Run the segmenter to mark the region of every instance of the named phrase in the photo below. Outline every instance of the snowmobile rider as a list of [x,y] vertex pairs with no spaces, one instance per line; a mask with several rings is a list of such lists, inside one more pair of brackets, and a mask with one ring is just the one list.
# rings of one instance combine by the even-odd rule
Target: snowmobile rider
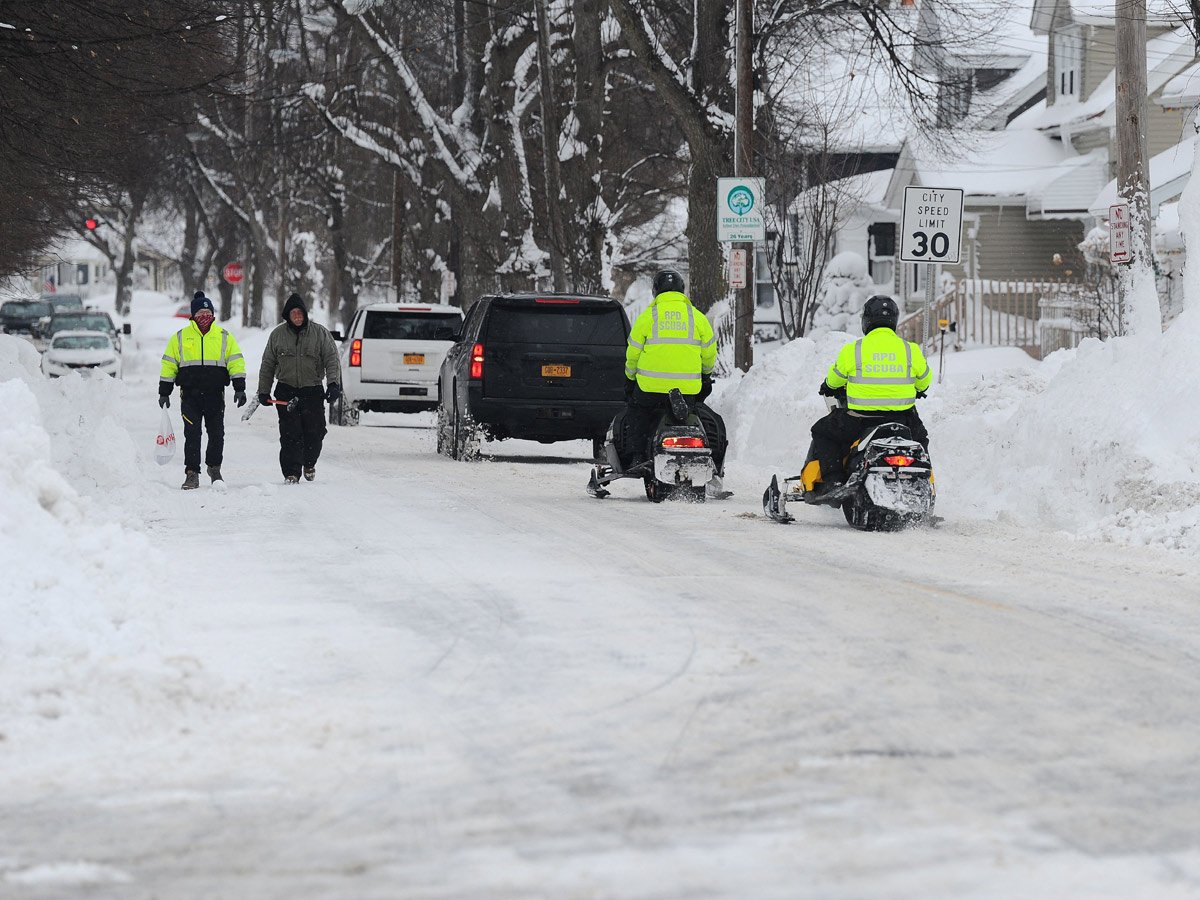
[[645,461],[650,430],[669,402],[667,395],[675,387],[693,405],[711,392],[713,371],[717,353],[716,339],[712,327],[703,313],[695,309],[686,295],[683,277],[676,270],[666,269],[656,274],[653,280],[654,300],[636,319],[628,338],[625,372],[626,380],[625,445],[635,465]]
[[215,324],[214,303],[200,291],[196,291],[191,304],[191,320],[187,326],[169,339],[162,357],[159,390],[159,407],[169,407],[172,389],[178,382],[185,438],[184,449],[185,479],[180,488],[187,490],[199,488],[200,451],[202,424],[209,438],[204,456],[211,483],[222,481],[221,468],[223,457],[225,387],[233,382],[235,403],[240,407],[246,403],[246,375],[243,355],[232,333]]
[[[301,402],[291,411],[278,404],[280,444],[279,462],[286,484],[298,483],[301,473],[307,481],[315,480],[315,469],[326,433],[324,401],[335,402],[341,395],[341,376],[336,344],[327,329],[309,319],[306,307],[300,295],[292,293],[285,304],[282,313],[283,322],[271,332],[262,356],[258,382],[259,400],[262,405],[270,405],[272,384],[276,377],[275,399],[285,401],[299,396]],[[328,385],[323,389],[322,382],[327,380]]]
[[918,344],[902,339],[895,331],[899,317],[898,305],[891,297],[876,294],[865,302],[861,320],[863,337],[843,346],[819,390],[821,395],[843,397],[846,405],[835,408],[811,427],[812,441],[807,464],[801,475],[804,489],[820,494],[845,481],[846,477],[843,461],[854,441],[873,423],[896,422],[908,426],[913,438],[928,451],[928,434],[915,408],[915,400],[923,395],[932,382],[932,372]]

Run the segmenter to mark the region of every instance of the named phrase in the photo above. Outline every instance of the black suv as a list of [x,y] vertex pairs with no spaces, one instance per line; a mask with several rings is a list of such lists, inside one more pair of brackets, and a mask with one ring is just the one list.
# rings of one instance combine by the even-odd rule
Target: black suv
[[591,438],[595,455],[600,454],[610,421],[624,406],[624,360],[630,326],[621,303],[609,297],[571,294],[508,293],[482,296],[467,312],[466,318],[440,368],[437,451],[458,460],[475,454],[478,437],[532,439],[543,443]]
[[40,336],[40,319],[51,317],[53,308],[49,302],[37,300],[16,300],[4,302],[0,307],[0,330],[8,334],[25,333],[36,337]]

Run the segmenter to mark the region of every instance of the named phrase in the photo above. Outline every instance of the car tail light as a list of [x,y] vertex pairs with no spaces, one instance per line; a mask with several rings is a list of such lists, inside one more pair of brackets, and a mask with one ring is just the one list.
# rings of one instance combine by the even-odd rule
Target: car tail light
[[912,457],[901,455],[885,456],[883,461],[892,466],[901,467],[912,465],[915,461]]
[[470,379],[480,379],[482,375],[484,356],[484,349],[482,343],[476,343],[473,347],[471,356],[470,375]]
[[352,342],[349,363],[350,367],[361,367],[362,361],[362,339],[356,339]]
[[555,304],[579,304],[581,301],[577,299],[551,298],[539,298],[535,300],[536,303]]
[[665,437],[662,441],[662,447],[676,449],[680,448],[695,449],[704,448],[705,444],[703,439],[698,437]]

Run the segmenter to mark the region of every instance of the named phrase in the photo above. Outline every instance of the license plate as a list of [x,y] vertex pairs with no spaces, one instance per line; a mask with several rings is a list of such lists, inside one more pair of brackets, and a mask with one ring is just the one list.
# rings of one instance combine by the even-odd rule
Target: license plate
[[410,354],[406,353],[403,357],[404,364],[409,365],[423,365],[425,362],[425,354]]
[[561,377],[566,378],[571,377],[571,367],[568,365],[542,365],[541,372],[544,377]]

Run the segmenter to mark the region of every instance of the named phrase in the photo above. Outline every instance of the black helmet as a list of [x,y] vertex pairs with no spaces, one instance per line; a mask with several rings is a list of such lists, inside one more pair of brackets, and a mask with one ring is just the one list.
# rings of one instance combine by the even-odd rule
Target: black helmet
[[891,297],[884,295],[876,295],[869,298],[864,305],[861,319],[862,331],[865,335],[875,328],[884,327],[895,330],[899,319],[899,312],[897,304]]
[[670,269],[664,269],[656,274],[653,281],[653,295],[656,297],[664,292],[673,291],[682,293],[686,290],[682,276],[676,270]]

